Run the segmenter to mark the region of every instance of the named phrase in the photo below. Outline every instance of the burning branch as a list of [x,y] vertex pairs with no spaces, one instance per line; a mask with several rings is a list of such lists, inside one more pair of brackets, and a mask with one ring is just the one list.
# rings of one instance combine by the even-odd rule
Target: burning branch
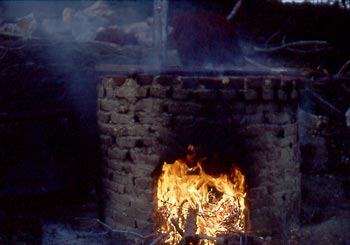
[[[186,232],[185,232],[180,228],[178,222],[173,218],[172,217],[171,222],[174,226],[177,232],[183,237],[181,241],[180,242],[181,245],[190,244],[197,244],[201,239],[213,241],[217,241],[219,245],[220,244],[225,244],[226,240],[225,238],[221,237],[214,237],[203,234],[195,234],[195,229],[194,231],[191,229],[196,228],[195,222],[197,221],[187,222],[186,225]],[[196,210],[192,209],[188,212],[190,213],[187,215],[191,217],[186,220],[196,218]]]

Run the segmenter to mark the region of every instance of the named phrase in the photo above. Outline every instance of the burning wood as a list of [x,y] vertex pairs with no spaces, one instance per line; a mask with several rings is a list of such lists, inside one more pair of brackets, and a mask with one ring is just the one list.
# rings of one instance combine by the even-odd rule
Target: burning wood
[[[159,226],[157,227],[158,233],[164,233],[170,230],[169,234],[163,241],[168,244],[185,244],[202,239],[208,241],[204,244],[210,244],[214,240],[223,240],[223,236],[240,231],[244,231],[246,227],[246,209],[244,201],[246,195],[245,190],[244,176],[237,167],[232,167],[230,174],[221,174],[218,176],[212,176],[206,173],[202,166],[202,162],[199,158],[194,165],[191,160],[188,166],[188,159],[193,160],[195,153],[191,151],[184,159],[177,160],[172,164],[164,163],[161,176],[159,177],[157,189],[157,205],[155,215],[155,219]],[[188,149],[197,149],[190,145]]]

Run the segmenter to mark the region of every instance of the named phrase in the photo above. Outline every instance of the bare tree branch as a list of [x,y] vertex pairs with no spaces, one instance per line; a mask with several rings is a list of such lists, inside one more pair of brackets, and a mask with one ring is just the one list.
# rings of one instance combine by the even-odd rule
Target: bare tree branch
[[268,44],[276,37],[280,34],[280,31],[278,31],[274,33],[266,40],[265,45],[265,47],[268,47]]
[[328,107],[330,109],[338,114],[343,115],[343,113],[340,109],[336,108],[336,107],[324,99],[318,94],[310,89],[306,89],[306,91],[307,91],[316,99],[321,103]]
[[234,7],[233,8],[230,13],[230,14],[225,18],[229,21],[233,19],[233,18],[237,13],[241,6],[242,2],[242,0],[238,0]]
[[340,69],[337,74],[339,75],[340,73],[341,75],[350,64],[350,60],[348,60]]
[[[259,52],[263,52],[267,53],[274,52],[282,50],[285,50],[297,47],[321,45],[325,45],[324,46],[328,45],[328,41],[312,40],[313,41],[307,40],[301,40],[303,41],[298,41],[287,43],[285,43],[279,46],[267,48],[264,48],[254,47],[254,51]],[[307,52],[315,52],[315,51],[319,52],[319,51],[331,47],[327,47],[323,48],[319,48],[307,50],[302,49],[298,49],[298,51]]]

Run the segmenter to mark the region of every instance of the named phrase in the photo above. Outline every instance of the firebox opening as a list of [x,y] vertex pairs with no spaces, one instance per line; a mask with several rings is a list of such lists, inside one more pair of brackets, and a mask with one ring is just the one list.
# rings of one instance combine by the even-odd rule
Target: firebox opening
[[[164,243],[169,244],[181,244],[181,241],[186,241],[190,238],[198,242],[201,239],[205,240],[209,237],[215,240],[225,239],[229,237],[246,231],[248,219],[247,221],[246,188],[245,177],[239,168],[231,163],[230,169],[226,172],[213,171],[215,167],[220,165],[218,154],[206,155],[201,146],[197,146],[190,144],[187,147],[187,153],[181,158],[172,163],[164,162],[155,186],[156,198],[156,206],[154,210],[154,221],[156,229],[159,235],[164,234]],[[208,241],[202,244],[213,244]]]

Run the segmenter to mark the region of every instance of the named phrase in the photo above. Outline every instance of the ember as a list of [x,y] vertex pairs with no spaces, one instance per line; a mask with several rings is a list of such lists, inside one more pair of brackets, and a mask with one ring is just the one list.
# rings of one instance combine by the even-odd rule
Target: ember
[[[221,174],[218,176],[211,176],[204,171],[202,162],[205,158],[201,158],[195,163],[188,163],[188,158],[192,158],[188,153],[185,159],[178,159],[172,164],[164,163],[157,185],[157,205],[155,215],[155,221],[158,226],[158,233],[168,233],[164,242],[170,244],[178,244],[184,239],[188,239],[189,235],[193,239],[203,239],[210,238],[204,244],[212,244],[213,240],[218,240],[222,237],[231,233],[244,231],[246,227],[246,217],[247,209],[245,205],[245,178],[238,168],[233,165],[229,174]],[[194,148],[191,144],[188,149]]]

